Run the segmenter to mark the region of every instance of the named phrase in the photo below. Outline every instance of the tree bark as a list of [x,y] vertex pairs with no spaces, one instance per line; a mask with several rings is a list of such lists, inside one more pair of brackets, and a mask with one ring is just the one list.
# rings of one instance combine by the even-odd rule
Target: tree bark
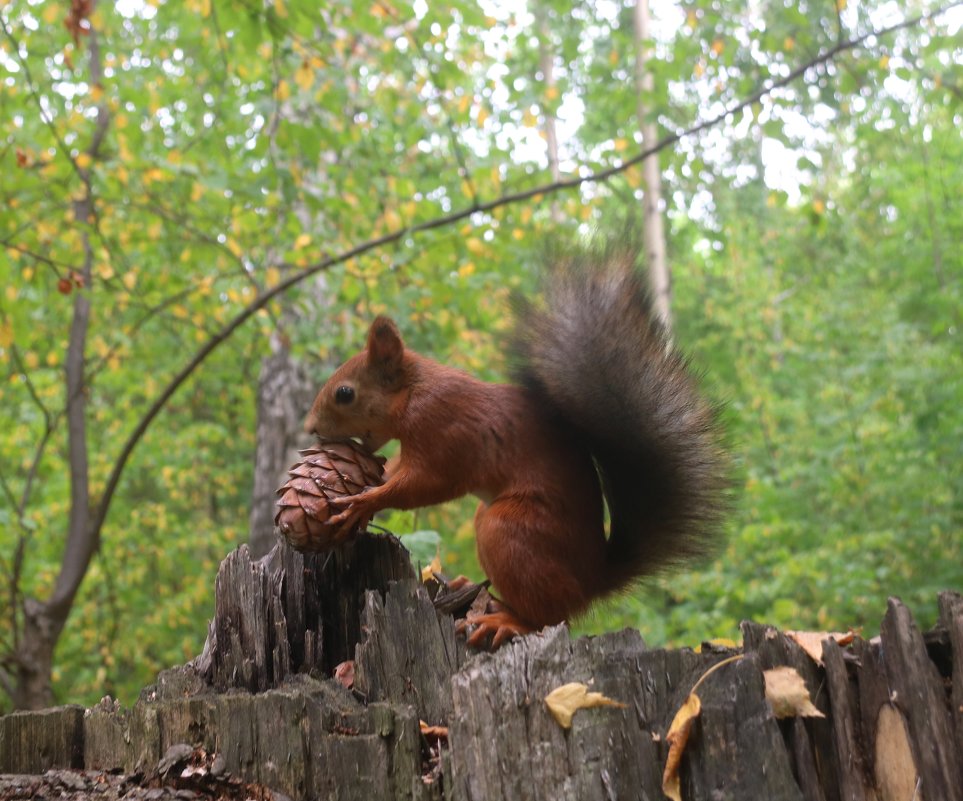
[[[0,772],[33,775],[0,778],[0,796],[25,785],[58,797],[45,782],[67,782],[104,794],[104,773],[124,772],[136,799],[138,783],[165,790],[148,797],[272,797],[432,801],[520,799],[658,799],[669,749],[666,735],[677,710],[695,686],[702,706],[680,760],[681,796],[689,801],[768,798],[783,801],[840,801],[919,797],[962,801],[963,756],[954,737],[963,669],[963,598],[950,592],[940,596],[941,626],[922,636],[903,604],[891,599],[879,642],[824,643],[821,666],[792,639],[769,626],[743,623],[744,646],[735,662],[732,649],[653,650],[632,630],[573,640],[563,625],[516,640],[493,655],[467,650],[449,615],[437,612],[396,539],[364,534],[333,554],[301,556],[281,544],[265,559],[253,562],[245,546],[227,557],[218,573],[215,612],[204,653],[188,665],[163,671],[129,711],[109,698],[88,711],[74,706],[0,717]],[[777,666],[796,669],[822,718],[777,718],[766,699],[764,672]],[[549,692],[576,681],[618,704],[579,709],[563,729],[544,703]],[[356,671],[351,691],[329,677],[335,666],[353,657]],[[187,794],[185,777],[201,783],[207,795]],[[75,769],[69,777],[42,774],[49,769]],[[724,660],[733,662],[707,676],[708,669]],[[257,782],[257,793],[238,782]]]
[[[661,173],[658,152],[653,152],[642,160],[643,182],[643,238],[654,306],[667,331],[671,336],[672,326],[671,301],[671,277],[666,258],[666,245],[663,225]],[[647,107],[646,102],[653,89],[653,77],[647,66],[650,54],[648,41],[650,37],[650,20],[648,0],[636,0],[634,18],[636,45],[637,117],[642,139],[642,150],[652,148],[658,141],[658,129],[653,111]]]
[[297,450],[311,445],[312,437],[303,431],[302,423],[309,409],[317,388],[297,362],[293,360],[289,350],[282,342],[274,348],[274,353],[263,361],[258,387],[256,448],[254,464],[254,482],[250,518],[249,546],[253,558],[257,559],[267,554],[275,544],[274,521],[276,510],[276,491],[286,478],[288,467],[297,460]]

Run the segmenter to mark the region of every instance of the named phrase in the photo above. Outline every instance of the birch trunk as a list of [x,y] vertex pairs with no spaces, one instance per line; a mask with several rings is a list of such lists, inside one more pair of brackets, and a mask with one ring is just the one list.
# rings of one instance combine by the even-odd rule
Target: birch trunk
[[273,522],[276,511],[276,489],[285,481],[287,468],[296,461],[297,450],[311,445],[311,437],[302,430],[302,423],[311,404],[316,387],[283,344],[279,344],[272,355],[263,361],[258,387],[256,444],[253,492],[250,515],[249,545],[253,558],[257,559],[269,552],[276,542]]
[[[643,178],[643,233],[646,261],[655,308],[670,335],[672,327],[671,302],[671,278],[666,258],[666,247],[662,215],[662,197],[661,174],[658,153],[653,153],[642,162]],[[642,149],[651,147],[659,141],[654,111],[646,106],[646,99],[653,90],[653,77],[647,66],[651,54],[648,42],[650,35],[650,17],[648,0],[636,0],[634,19],[636,44],[637,117],[642,139]]]

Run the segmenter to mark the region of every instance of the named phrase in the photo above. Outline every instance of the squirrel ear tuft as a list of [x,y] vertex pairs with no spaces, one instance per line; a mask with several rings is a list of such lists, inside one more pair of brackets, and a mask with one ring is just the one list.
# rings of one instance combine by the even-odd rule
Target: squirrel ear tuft
[[397,327],[391,319],[379,315],[373,322],[369,330],[367,341],[368,362],[370,366],[382,371],[389,377],[394,375],[401,366],[404,349],[404,345]]

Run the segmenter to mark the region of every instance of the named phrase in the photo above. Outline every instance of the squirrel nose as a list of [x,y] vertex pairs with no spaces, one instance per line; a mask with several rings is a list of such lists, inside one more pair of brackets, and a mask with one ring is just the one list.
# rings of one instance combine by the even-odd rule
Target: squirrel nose
[[315,414],[309,413],[305,419],[304,424],[304,431],[309,434],[317,434],[316,427],[316,419]]

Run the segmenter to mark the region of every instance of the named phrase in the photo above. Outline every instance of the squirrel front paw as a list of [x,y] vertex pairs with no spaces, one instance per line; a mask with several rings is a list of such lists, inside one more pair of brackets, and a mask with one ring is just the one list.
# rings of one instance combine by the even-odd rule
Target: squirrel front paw
[[362,492],[355,495],[343,496],[329,500],[330,505],[341,510],[327,520],[327,525],[338,528],[333,538],[335,544],[340,544],[344,542],[354,533],[365,525],[371,518],[376,510],[368,492]]

